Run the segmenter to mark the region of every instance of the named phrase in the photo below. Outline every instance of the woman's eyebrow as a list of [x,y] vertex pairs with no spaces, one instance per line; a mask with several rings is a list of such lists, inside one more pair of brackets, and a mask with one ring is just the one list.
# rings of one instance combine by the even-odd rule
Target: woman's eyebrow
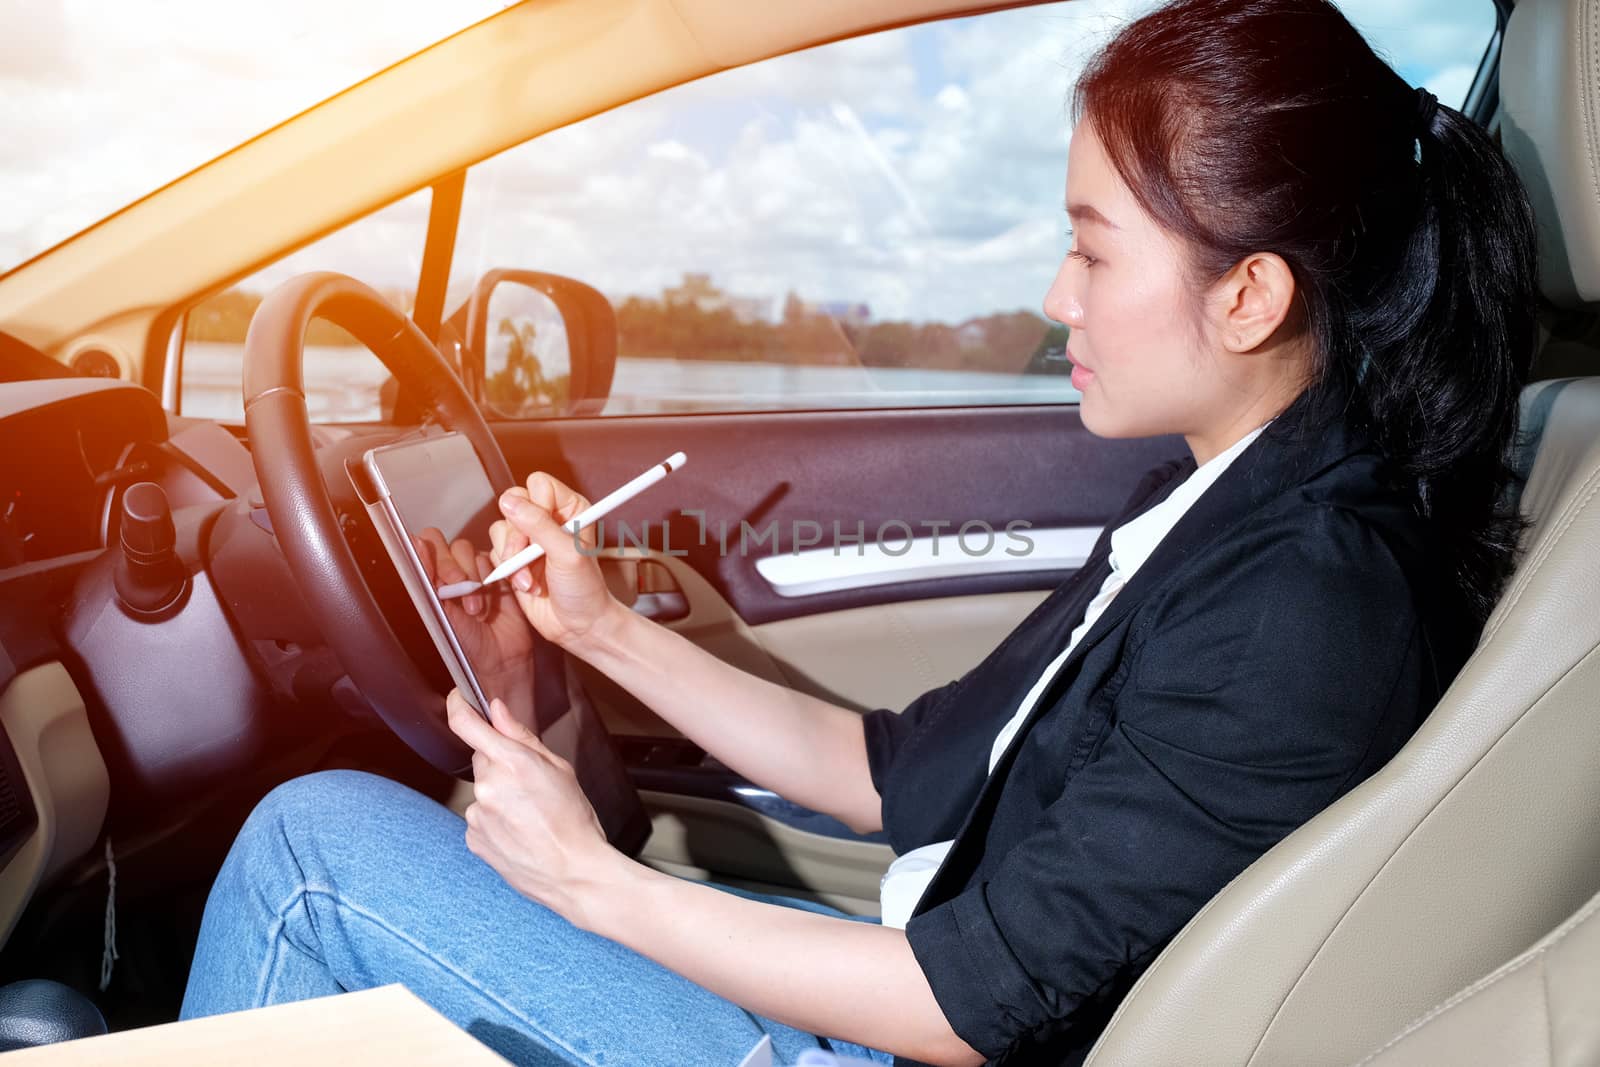
[[1080,204],[1069,203],[1065,205],[1066,212],[1073,221],[1080,224],[1090,222],[1099,224],[1112,230],[1119,230],[1120,228],[1097,209],[1087,204]]

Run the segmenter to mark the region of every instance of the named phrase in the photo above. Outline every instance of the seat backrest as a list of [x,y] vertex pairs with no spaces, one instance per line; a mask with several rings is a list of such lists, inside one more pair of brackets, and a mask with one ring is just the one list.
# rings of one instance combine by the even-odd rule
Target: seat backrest
[[[1356,1062],[1434,1006],[1527,948],[1600,890],[1600,378],[1537,383],[1523,394],[1524,453],[1533,459],[1520,507],[1533,520],[1521,560],[1471,658],[1424,724],[1392,762],[1271,850],[1208,903],[1142,976],[1089,1056],[1090,1064],[1312,1064]],[[1525,179],[1541,218],[1541,253],[1547,297],[1572,308],[1600,300],[1600,0],[1520,0],[1509,22],[1502,57],[1502,130],[1506,149]]]
[[1600,989],[1600,897],[1598,893],[1572,916],[1528,950],[1443,1003],[1387,1042],[1357,1067],[1500,1067],[1507,1064],[1559,1067],[1600,1064],[1600,1012],[1596,1011],[1596,994]]

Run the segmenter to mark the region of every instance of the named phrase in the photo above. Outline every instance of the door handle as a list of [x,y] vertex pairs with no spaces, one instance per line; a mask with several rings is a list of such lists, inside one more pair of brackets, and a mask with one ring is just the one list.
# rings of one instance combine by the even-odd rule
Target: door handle
[[672,621],[686,617],[690,613],[686,597],[680,592],[641,592],[636,597],[632,605],[633,610],[644,617],[660,622]]
[[609,589],[623,604],[642,616],[660,622],[669,622],[686,618],[690,613],[689,601],[683,590],[665,567],[648,559],[608,557],[602,559],[601,566]]

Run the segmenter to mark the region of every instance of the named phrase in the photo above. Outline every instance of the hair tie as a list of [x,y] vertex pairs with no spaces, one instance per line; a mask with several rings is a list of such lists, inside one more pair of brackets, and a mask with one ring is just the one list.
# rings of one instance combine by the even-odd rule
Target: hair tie
[[1426,89],[1419,87],[1416,91],[1415,97],[1417,117],[1421,132],[1426,133],[1431,130],[1435,116],[1438,110],[1438,98]]

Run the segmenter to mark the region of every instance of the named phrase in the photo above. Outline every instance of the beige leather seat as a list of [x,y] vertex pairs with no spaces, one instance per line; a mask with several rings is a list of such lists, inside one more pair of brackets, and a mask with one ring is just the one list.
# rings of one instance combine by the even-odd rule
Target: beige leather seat
[[1554,1067],[1589,1067],[1600,1062],[1600,898],[1599,894],[1529,950],[1461,992],[1407,1028],[1364,1061],[1358,1067],[1419,1067],[1446,1064],[1456,1067],[1548,1064]]
[[[1533,521],[1522,562],[1485,629],[1478,649],[1419,732],[1388,766],[1286,839],[1219,893],[1169,945],[1126,998],[1087,1061],[1095,1065],[1320,1064],[1357,1062],[1552,931],[1600,890],[1600,378],[1535,384],[1524,395],[1524,426],[1532,433],[1532,468],[1520,505]],[[1600,300],[1600,0],[1519,0],[1510,21],[1502,59],[1502,136],[1533,196],[1540,219],[1545,293],[1560,305],[1581,309]],[[1430,1024],[1387,1048],[1383,1064],[1456,1062],[1428,1057]],[[1517,988],[1503,978],[1467,1000],[1489,1009]],[[1583,995],[1588,1018],[1600,1012],[1600,985],[1592,981]],[[1592,919],[1567,935],[1559,945],[1597,937]],[[1464,1000],[1449,1015],[1471,1011]]]

